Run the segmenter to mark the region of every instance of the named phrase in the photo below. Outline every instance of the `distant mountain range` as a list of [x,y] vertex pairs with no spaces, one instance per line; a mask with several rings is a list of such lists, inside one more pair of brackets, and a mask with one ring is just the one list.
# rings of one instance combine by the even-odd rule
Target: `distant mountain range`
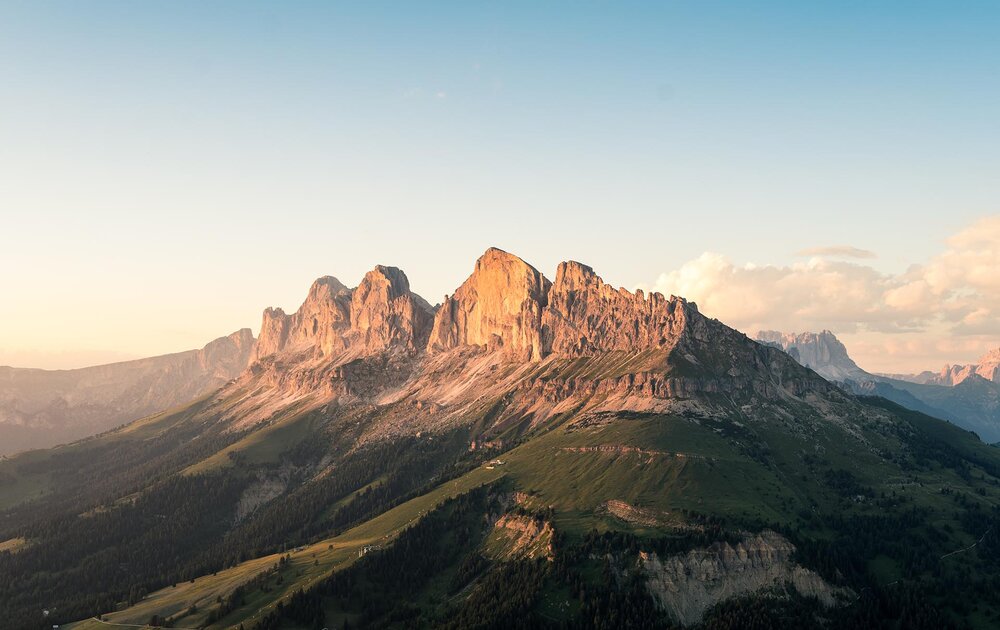
[[841,384],[856,394],[881,396],[908,408],[948,420],[968,430],[976,432],[983,440],[992,443],[1000,442],[1000,348],[986,354],[974,365],[949,365],[937,373],[927,371],[914,375],[890,375],[869,373],[858,366],[850,357],[845,347],[830,330],[817,333],[783,333],[775,331],[762,331],[756,336],[759,341],[782,348],[803,365],[812,369],[830,381]]
[[192,400],[216,389],[237,376],[248,366],[254,347],[254,337],[249,329],[243,329],[228,336],[214,340],[201,349],[136,360],[71,370],[45,370],[0,366],[0,456],[30,448],[43,448],[83,438]]
[[977,376],[988,381],[996,383],[1000,382],[1000,347],[983,355],[977,363],[965,365],[947,365],[938,372],[925,371],[918,374],[882,374],[886,377],[921,384],[930,384],[952,386],[957,385],[970,378]]
[[[490,248],[477,260],[470,276],[436,308],[413,292],[402,269],[377,265],[353,288],[328,275],[316,280],[296,312],[267,308],[255,343],[247,331],[222,344],[225,370],[211,369],[218,388],[178,407],[68,445],[18,454],[0,461],[0,618],[4,627],[38,629],[73,621],[72,630],[139,626],[260,630],[284,628],[758,628],[944,628],[1000,620],[1000,452],[961,428],[878,397],[857,396],[789,357],[789,353],[842,379],[863,374],[829,334],[818,341],[779,335],[764,345],[706,315],[684,298],[615,288],[581,262],[562,262],[551,279],[514,254]],[[204,375],[215,362],[190,355],[186,368],[152,370],[156,384],[177,373]]]

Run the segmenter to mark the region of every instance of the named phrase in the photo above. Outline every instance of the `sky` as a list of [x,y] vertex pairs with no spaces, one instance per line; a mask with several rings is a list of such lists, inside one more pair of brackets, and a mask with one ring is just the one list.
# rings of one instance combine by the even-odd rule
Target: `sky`
[[376,263],[404,268],[414,289],[434,304],[457,287],[489,245],[515,252],[550,276],[561,259],[586,261],[612,284],[672,291],[699,302],[703,311],[743,330],[834,330],[865,369],[886,372],[914,371],[970,361],[1000,341],[1000,14],[996,2],[397,2],[6,2],[0,9],[0,366],[66,368],[189,349],[245,326],[257,330],[264,306],[298,307],[312,279],[330,273],[352,286]]

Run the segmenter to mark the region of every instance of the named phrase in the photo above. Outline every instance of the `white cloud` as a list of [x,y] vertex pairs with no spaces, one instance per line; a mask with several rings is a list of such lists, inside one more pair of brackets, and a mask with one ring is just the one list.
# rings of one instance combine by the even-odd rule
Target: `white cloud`
[[796,253],[797,256],[805,256],[809,257],[816,256],[825,256],[841,258],[846,258],[869,259],[878,257],[874,252],[850,246],[842,245],[836,245],[832,246],[814,247],[801,250]]
[[[722,254],[707,252],[670,272],[662,273],[651,289],[667,294],[680,295],[697,302],[701,311],[751,334],[762,328],[795,331],[830,329],[837,333],[853,335],[866,354],[884,363],[904,364],[908,353],[913,360],[938,356],[940,363],[959,360],[990,345],[1000,345],[1000,216],[987,217],[947,239],[944,252],[899,274],[885,274],[863,263],[837,260],[821,255],[788,266],[737,264]],[[816,253],[855,249],[836,247],[803,251]],[[963,352],[962,357],[945,357],[946,352]],[[967,339],[950,342],[959,336]]]

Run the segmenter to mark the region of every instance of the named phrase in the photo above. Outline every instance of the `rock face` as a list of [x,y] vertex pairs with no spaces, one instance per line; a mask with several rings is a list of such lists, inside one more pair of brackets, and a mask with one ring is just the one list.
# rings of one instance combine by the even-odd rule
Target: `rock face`
[[[246,425],[263,420],[291,399],[310,404],[363,402],[376,405],[407,398],[428,403],[419,409],[425,427],[460,416],[464,405],[476,406],[493,390],[510,393],[504,406],[509,416],[538,422],[568,406],[599,397],[607,409],[662,410],[670,405],[664,401],[695,398],[703,393],[724,394],[734,400],[771,398],[811,391],[840,391],[814,374],[804,371],[784,352],[752,342],[745,335],[699,313],[695,304],[678,297],[632,292],[607,285],[590,267],[573,261],[559,264],[554,283],[519,257],[491,247],[477,261],[472,274],[434,313],[429,305],[411,292],[405,274],[396,268],[378,266],[352,291],[330,277],[317,280],[303,306],[292,316],[273,308],[265,311],[256,361],[239,384],[255,393],[233,417]],[[418,421],[402,412],[378,431],[406,431]],[[480,395],[466,399],[475,390]]]
[[820,333],[783,333],[776,331],[760,331],[756,337],[758,341],[776,345],[790,354],[803,365],[812,369],[828,380],[836,382],[852,381],[861,382],[872,380],[872,376],[860,368],[849,356],[846,348],[831,331],[825,330]]
[[421,298],[411,292],[407,276],[396,267],[377,266],[374,270],[368,272],[361,283],[353,292],[350,311],[351,330],[356,334],[357,340],[368,352],[377,352],[396,345],[412,351],[422,348],[426,342],[432,320],[432,307]]
[[987,353],[979,360],[976,371],[978,375],[985,379],[996,383],[1000,383],[1000,347]]
[[314,281],[304,302],[294,314],[288,315],[279,308],[269,308],[264,311],[260,335],[254,359],[259,360],[281,352],[305,352],[318,357],[330,357],[350,350],[355,354],[371,354],[396,346],[411,350],[421,348],[428,335],[433,309],[421,298],[410,291],[408,279],[402,271],[394,267],[379,266],[367,273],[357,288],[351,290],[330,275]]
[[42,448],[88,436],[189,401],[218,388],[237,376],[246,368],[254,353],[254,339],[250,329],[243,329],[228,336],[214,340],[201,349],[149,358],[72,370],[44,370],[0,367],[0,455],[30,448]]
[[655,292],[647,298],[641,290],[634,293],[605,284],[590,267],[576,262],[564,262],[559,265],[555,280],[548,294],[547,304],[542,317],[544,352],[573,356],[583,356],[610,351],[637,352],[671,346],[678,340],[686,324],[685,310],[695,307],[676,297],[667,299]]
[[269,308],[264,312],[255,359],[259,359],[287,349],[301,350],[314,348],[324,357],[344,348],[343,334],[350,329],[351,291],[333,276],[324,276],[314,281],[304,302],[294,314],[288,316],[281,308]]
[[490,249],[478,260],[473,275],[438,309],[428,346],[434,352],[466,345],[475,345],[504,351],[527,360],[538,361],[550,355],[570,357],[590,356],[608,351],[639,352],[673,347],[680,337],[695,306],[677,297],[665,298],[656,292],[647,298],[641,291],[634,293],[608,285],[588,266],[575,262],[564,262],[558,266],[555,283],[550,283],[542,274],[519,258],[497,249]]
[[541,334],[542,311],[546,304],[549,282],[539,271],[516,256],[492,247],[477,261],[474,272],[456,291],[453,296],[445,298],[435,317],[427,348],[433,351],[446,350],[465,345],[485,346],[492,349],[501,349],[510,354],[530,360],[537,360],[543,357]]
[[640,552],[638,563],[648,577],[646,587],[661,606],[683,625],[697,624],[706,611],[718,602],[735,597],[771,590],[778,595],[785,594],[790,587],[802,595],[816,598],[826,606],[835,606],[839,596],[847,595],[848,591],[830,586],[816,573],[795,564],[792,559],[796,547],[774,532],[765,531],[740,542],[734,546],[727,543],[716,543],[706,548],[661,559],[654,554]]
[[531,516],[508,513],[497,519],[485,546],[488,554],[494,558],[504,560],[545,558],[551,560],[553,555],[552,543],[555,531],[551,523]]

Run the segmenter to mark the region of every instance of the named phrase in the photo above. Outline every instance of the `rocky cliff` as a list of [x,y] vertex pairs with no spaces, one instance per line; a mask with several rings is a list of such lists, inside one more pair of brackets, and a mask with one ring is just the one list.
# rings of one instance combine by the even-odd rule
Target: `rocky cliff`
[[350,350],[354,356],[375,354],[391,347],[399,347],[412,351],[422,348],[428,336],[433,310],[427,302],[411,292],[406,275],[399,268],[379,266],[368,272],[356,288],[350,289],[331,276],[322,277],[314,282],[305,300],[296,312],[289,315],[279,308],[269,308],[264,311],[255,357],[257,361],[279,353],[305,353],[315,358],[332,357]]
[[689,314],[695,307],[681,299],[672,296],[668,299],[657,293],[645,296],[641,290],[634,293],[608,285],[588,266],[575,262],[564,262],[557,267],[556,278],[549,291],[541,323],[544,352],[572,356],[585,356],[607,351],[639,352],[672,347],[681,336]]
[[[379,436],[454,426],[493,396],[504,396],[504,411],[492,413],[496,431],[511,422],[538,423],[570,406],[592,405],[602,410],[663,411],[675,401],[710,394],[724,394],[730,401],[796,396],[808,391],[835,391],[824,379],[802,370],[785,352],[755,343],[741,333],[702,315],[694,304],[678,297],[629,291],[607,285],[590,267],[574,261],[558,265],[554,283],[518,256],[491,247],[477,261],[472,273],[436,311],[411,292],[405,275],[398,269],[380,266],[368,273],[356,289],[347,289],[331,278],[320,279],[296,314],[288,315],[276,309],[265,310],[256,361],[237,385],[252,393],[231,414],[239,427],[265,420],[293,401],[310,405],[363,403],[392,410],[370,431]],[[400,409],[392,405],[410,399],[418,406]]]
[[872,380],[872,376],[860,368],[849,356],[846,348],[831,331],[825,330],[819,333],[808,332],[800,333],[784,333],[776,331],[759,331],[755,339],[764,343],[771,343],[791,354],[803,365],[812,369],[829,380],[836,382],[853,381],[861,382]]
[[492,247],[478,259],[473,273],[450,297],[446,296],[435,317],[428,348],[434,352],[466,345],[475,345],[503,351],[510,355],[530,360],[539,360],[543,355],[541,336],[541,321],[550,283],[539,271],[516,256]]
[[255,358],[260,359],[285,350],[314,350],[322,355],[330,355],[344,347],[343,335],[350,327],[351,291],[333,276],[325,276],[316,280],[310,288],[305,300],[296,312],[288,316],[281,308],[269,308],[264,311]]
[[367,273],[352,295],[350,314],[351,329],[357,342],[369,353],[381,351],[396,346],[413,352],[425,346],[430,331],[433,309],[426,301],[410,291],[408,279],[402,271],[394,267],[379,266]]
[[840,598],[849,596],[849,591],[831,586],[816,573],[795,564],[793,557],[796,548],[781,536],[773,532],[764,531],[735,544],[719,543],[683,554],[660,558],[656,554],[640,552],[638,564],[647,577],[646,587],[662,607],[684,626],[698,623],[706,611],[718,602],[736,597],[769,591],[776,596],[782,596],[793,590],[806,597],[814,597],[827,606],[834,606]]

